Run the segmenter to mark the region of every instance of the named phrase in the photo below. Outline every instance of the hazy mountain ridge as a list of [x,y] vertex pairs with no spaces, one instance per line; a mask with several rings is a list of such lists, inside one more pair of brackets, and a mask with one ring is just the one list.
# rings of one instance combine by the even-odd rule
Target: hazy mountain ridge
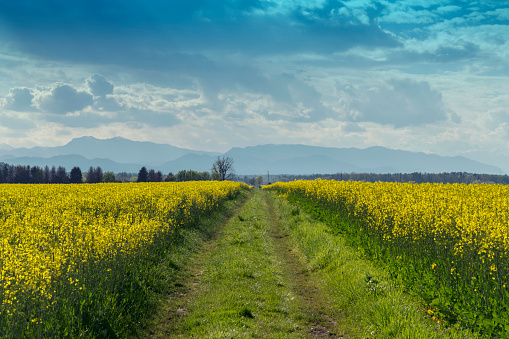
[[[324,147],[301,145],[280,145],[268,144],[241,148],[233,148],[224,154],[233,158],[236,173],[245,175],[270,173],[275,174],[315,174],[363,172],[370,173],[408,173],[419,172],[426,173],[459,172],[503,174],[501,169],[460,156],[446,157],[430,154],[388,149],[383,147],[370,147],[365,149]],[[66,145],[54,147],[14,148],[8,147],[0,148],[0,160],[14,165],[51,166],[63,166],[69,170],[76,165],[85,171],[91,166],[101,166],[103,171],[124,172],[136,172],[143,166],[160,170],[165,173],[188,169],[199,171],[208,171],[219,153],[197,151],[179,148],[171,145],[134,141],[122,138],[98,139],[91,137],[81,137],[73,140]]]
[[72,140],[64,146],[46,147],[21,148],[4,151],[0,148],[0,153],[12,155],[19,157],[36,157],[49,158],[64,155],[80,155],[89,159],[100,158],[109,159],[120,164],[141,163],[156,166],[168,161],[174,160],[190,153],[199,154],[216,155],[220,153],[198,151],[179,148],[172,145],[141,141],[134,141],[118,137],[107,139],[97,139],[93,137],[80,137]]

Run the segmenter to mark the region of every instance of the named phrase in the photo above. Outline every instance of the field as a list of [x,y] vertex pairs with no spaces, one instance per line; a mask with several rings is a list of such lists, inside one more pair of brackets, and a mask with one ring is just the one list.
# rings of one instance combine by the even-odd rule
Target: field
[[509,186],[495,185],[374,183],[316,180],[274,184],[269,188],[292,201],[300,201],[307,205],[336,232],[346,234],[351,244],[361,247],[373,258],[387,267],[395,278],[402,282],[411,292],[423,298],[429,308],[428,312],[435,320],[460,325],[490,337],[505,336],[509,333],[509,267]]
[[231,182],[211,182],[61,185],[0,185],[0,338],[42,337],[174,337],[218,337],[236,333],[243,337],[287,337],[302,338],[341,335],[356,338],[426,337],[431,338],[506,338],[509,332],[509,290],[506,284],[509,276],[509,186],[495,185],[373,183],[315,180],[273,184],[262,190]]
[[137,310],[146,296],[144,289],[150,263],[163,256],[176,230],[191,226],[203,216],[219,208],[224,201],[234,198],[245,185],[231,182],[183,183],[102,184],[94,185],[0,185],[0,337],[20,338],[27,334],[31,337],[102,336],[126,336],[121,330],[125,324],[136,320],[135,316],[144,310]]

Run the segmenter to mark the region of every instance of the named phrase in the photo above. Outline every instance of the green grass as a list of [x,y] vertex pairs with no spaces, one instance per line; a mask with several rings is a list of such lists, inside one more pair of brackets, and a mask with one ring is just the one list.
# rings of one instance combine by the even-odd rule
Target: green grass
[[178,337],[215,338],[227,337],[232,338],[304,338],[302,314],[298,311],[298,304],[294,301],[296,297],[286,285],[281,261],[275,252],[270,233],[270,219],[267,206],[259,190],[243,207],[236,217],[232,218],[211,250],[203,255],[207,257],[196,260],[205,262],[192,301],[182,306],[187,314],[172,330],[172,335]]

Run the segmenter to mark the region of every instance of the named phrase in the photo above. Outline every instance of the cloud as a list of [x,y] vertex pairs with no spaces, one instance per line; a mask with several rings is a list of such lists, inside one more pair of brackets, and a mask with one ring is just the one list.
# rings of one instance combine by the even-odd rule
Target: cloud
[[97,74],[93,74],[87,81],[87,84],[91,92],[94,96],[102,97],[106,97],[106,95],[114,93],[113,92],[114,88],[113,84],[106,79],[101,75]]
[[57,83],[50,90],[40,95],[37,100],[37,103],[40,109],[47,113],[54,114],[64,114],[71,113],[82,110],[86,107],[93,105],[93,96],[89,93],[84,91],[78,90],[72,86],[67,84]]
[[5,103],[3,108],[9,110],[22,112],[27,111],[31,111],[35,110],[32,100],[34,97],[31,90],[29,88],[21,87],[11,89],[5,99]]
[[181,123],[180,119],[174,114],[166,112],[155,112],[151,110],[129,109],[131,110],[121,113],[120,120],[127,122],[135,123],[135,122],[151,126],[163,127],[173,126]]
[[499,8],[494,11],[492,11],[486,12],[486,15],[491,15],[495,16],[500,20],[506,21],[509,20],[509,8]]
[[431,88],[427,82],[420,82],[409,79],[394,79],[381,84],[370,86],[364,86],[354,87],[350,85],[343,86],[339,88],[340,100],[349,119],[353,121],[366,122],[371,122],[392,125],[398,128],[409,126],[415,126],[429,124],[441,121],[447,120],[448,116],[444,108],[441,93]]
[[107,124],[112,122],[112,119],[110,117],[96,114],[91,112],[79,112],[81,113],[70,115],[60,115],[55,114],[47,115],[44,118],[45,121],[57,123],[63,126],[73,128],[95,128],[102,125]]
[[415,10],[411,8],[407,8],[407,9],[399,11],[393,11],[383,16],[380,20],[381,22],[385,22],[399,24],[425,24],[432,23],[436,20],[436,16],[431,12],[427,10]]
[[507,129],[509,126],[509,108],[507,107],[503,107],[505,108],[501,108],[493,109],[488,111],[485,117],[485,124],[489,129],[494,130],[500,127],[503,127]]
[[13,116],[13,115],[0,114],[0,126],[2,127],[6,127],[6,128],[18,131],[29,130],[36,127],[36,125],[32,120],[22,117]]
[[454,12],[460,11],[462,8],[463,7],[452,5],[448,5],[446,6],[442,6],[437,8],[435,11],[440,14],[444,14]]

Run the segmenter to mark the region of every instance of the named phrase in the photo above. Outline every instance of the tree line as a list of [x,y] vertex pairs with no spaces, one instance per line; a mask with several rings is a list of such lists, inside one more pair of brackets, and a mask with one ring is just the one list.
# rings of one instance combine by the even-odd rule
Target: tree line
[[86,182],[93,183],[103,182],[108,180],[108,174],[112,172],[103,173],[101,167],[90,167],[88,171],[84,174],[79,167],[73,167],[69,173],[63,166],[51,166],[53,167],[46,166],[43,168],[38,166],[22,165],[11,165],[4,163],[0,163],[0,183],[21,183],[26,184],[31,183],[42,184],[55,183],[59,184],[78,183]]
[[164,176],[161,171],[156,171],[152,169],[148,170],[146,167],[142,167],[138,173],[138,175],[136,178],[136,182],[163,182],[161,181],[170,182],[199,181],[220,180],[220,175],[214,172],[212,174],[206,171],[202,172],[191,170],[182,170],[175,174],[171,171],[168,175]]
[[80,168],[76,166],[69,172],[62,166],[46,166],[42,168],[38,166],[20,165],[11,165],[4,163],[0,163],[0,183],[41,184],[97,183],[106,182],[122,182],[126,181],[137,182],[172,182],[195,181],[218,180],[230,179],[228,173],[216,171],[213,166],[212,173],[206,171],[202,172],[191,170],[182,170],[175,174],[171,172],[165,176],[161,171],[156,171],[153,169],[147,169],[144,165],[137,174],[122,172],[123,173],[104,172],[100,166],[96,167],[90,167],[87,172],[82,172]]

